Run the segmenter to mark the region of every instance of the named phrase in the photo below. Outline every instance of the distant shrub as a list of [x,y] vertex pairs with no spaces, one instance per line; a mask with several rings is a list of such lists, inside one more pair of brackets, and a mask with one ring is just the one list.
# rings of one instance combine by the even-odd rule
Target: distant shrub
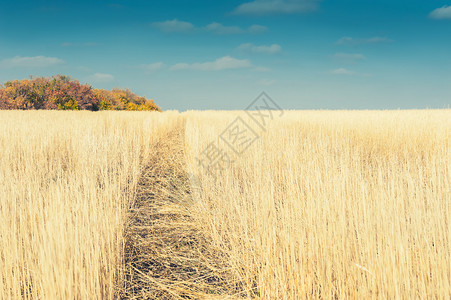
[[79,82],[63,75],[58,75],[48,78],[44,77],[40,77],[22,80],[8,81],[4,85],[0,85],[0,109],[44,109],[67,110],[88,110],[92,111],[103,110],[146,110],[161,111],[161,109],[155,104],[153,100],[138,96],[129,90],[114,89],[111,91],[100,89],[94,89],[90,86]]

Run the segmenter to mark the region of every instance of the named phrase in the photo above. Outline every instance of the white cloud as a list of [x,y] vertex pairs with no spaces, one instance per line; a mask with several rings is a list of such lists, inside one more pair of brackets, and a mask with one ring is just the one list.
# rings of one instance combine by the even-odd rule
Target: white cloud
[[274,44],[266,46],[266,45],[257,46],[250,43],[244,43],[246,44],[242,44],[237,48],[243,51],[255,53],[271,54],[275,54],[280,52],[282,51],[282,47],[278,44]]
[[271,69],[266,67],[261,67],[261,66],[259,67],[255,67],[253,70],[257,72],[267,72],[271,71]]
[[263,79],[259,81],[258,82],[259,85],[268,86],[272,85],[276,83],[276,80],[264,79]]
[[247,59],[241,60],[228,56],[224,56],[224,57],[216,59],[217,60],[211,62],[197,63],[190,64],[186,63],[179,63],[174,65],[169,69],[174,70],[189,70],[212,71],[217,71],[229,69],[235,69],[248,68],[252,66],[251,62]]
[[429,14],[429,17],[435,19],[451,19],[451,6],[446,6],[446,5],[442,7],[434,10]]
[[64,63],[65,62],[61,59],[53,57],[37,56],[31,57],[27,57],[15,56],[15,57],[1,61],[0,65],[6,67],[48,67]]
[[339,75],[352,75],[356,74],[356,73],[347,69],[343,68],[340,68],[336,69],[329,71],[330,74]]
[[365,60],[366,58],[363,54],[355,53],[337,53],[333,55],[333,58],[346,62],[352,62],[360,60]]
[[92,75],[91,74],[88,78],[88,81],[98,83],[105,83],[114,81],[114,79],[115,79],[113,75],[104,73],[96,73]]
[[146,64],[142,64],[141,67],[146,70],[149,71],[155,71],[163,69],[166,65],[162,62],[156,62],[158,63]]
[[373,44],[382,43],[393,42],[393,40],[391,40],[385,37],[374,37],[370,38],[360,39],[349,37],[343,37],[336,42],[337,45],[349,45],[368,44]]
[[190,69],[191,67],[191,65],[186,63],[178,63],[176,64],[171,67],[170,66],[170,70],[183,70]]
[[262,33],[267,31],[267,27],[259,25],[253,25],[249,27],[248,30],[249,33],[256,34]]
[[168,20],[163,22],[157,22],[153,23],[153,26],[159,29],[164,32],[187,32],[191,31],[195,29],[195,26],[189,22],[181,21],[180,21],[176,19],[172,20]]
[[181,21],[175,19],[162,22],[158,22],[151,24],[155,27],[164,32],[172,33],[176,32],[181,33],[187,33],[196,31],[205,32],[210,32],[216,34],[244,34],[242,33],[258,34],[267,31],[267,27],[259,25],[252,25],[247,28],[242,28],[238,26],[227,26],[217,22],[213,22],[203,27],[195,27],[192,23]]
[[221,23],[214,22],[202,28],[205,30],[216,34],[239,34],[246,33],[257,34],[265,32],[267,29],[267,27],[259,25],[252,25],[246,29],[241,28],[237,26],[226,26],[221,24]]
[[279,14],[290,14],[308,12],[316,10],[318,6],[319,0],[254,0],[254,1],[241,4],[234,10],[234,14],[258,15]]
[[244,32],[244,30],[237,26],[225,26],[219,23],[213,22],[205,27],[206,30],[212,32],[219,34],[239,34]]
[[372,75],[373,74],[365,73],[358,73],[354,71],[349,70],[344,68],[337,68],[339,69],[335,69],[328,72],[329,74],[338,75],[345,75],[349,76],[350,75],[354,75],[364,77],[371,77]]

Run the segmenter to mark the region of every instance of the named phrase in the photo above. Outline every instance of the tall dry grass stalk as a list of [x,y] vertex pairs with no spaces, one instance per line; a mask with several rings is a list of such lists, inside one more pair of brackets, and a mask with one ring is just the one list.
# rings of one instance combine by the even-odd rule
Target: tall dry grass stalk
[[151,145],[158,135],[168,130],[176,118],[176,114],[111,112],[94,113],[84,112],[21,111],[0,112],[0,299],[112,299],[123,284],[121,270],[124,243],[123,236],[126,212],[134,198],[135,188],[141,172],[141,167],[151,156]]
[[261,136],[243,155],[231,157],[236,161],[215,179],[207,175],[195,159],[212,141],[227,149],[218,136],[237,115],[241,115],[250,125],[255,125],[240,112],[186,112],[186,152],[189,171],[199,176],[199,187],[195,189],[193,213],[215,246],[223,249],[230,267],[235,272],[232,280],[246,283],[242,296],[270,299],[298,299],[311,298],[334,299],[361,299],[376,298],[399,299],[427,298],[450,299],[451,293],[451,110],[432,111],[286,112],[284,117],[270,122],[265,133],[254,126]]

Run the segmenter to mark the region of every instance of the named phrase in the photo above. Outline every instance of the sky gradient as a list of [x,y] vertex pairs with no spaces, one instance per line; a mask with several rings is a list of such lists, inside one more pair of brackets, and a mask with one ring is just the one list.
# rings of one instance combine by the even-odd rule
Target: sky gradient
[[165,110],[214,109],[243,109],[264,90],[284,109],[379,109],[440,108],[449,107],[451,103],[451,1],[348,0],[344,1],[316,0],[192,1],[62,1],[2,1],[0,11],[0,82],[37,76],[65,74],[98,88],[129,88],[134,92],[152,99]]

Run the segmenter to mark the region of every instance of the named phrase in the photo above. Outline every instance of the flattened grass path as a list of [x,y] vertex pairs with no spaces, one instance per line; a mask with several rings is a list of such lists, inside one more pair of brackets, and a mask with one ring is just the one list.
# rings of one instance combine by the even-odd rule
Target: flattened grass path
[[156,143],[154,152],[148,164],[143,170],[138,186],[136,200],[129,212],[128,221],[126,225],[125,264],[125,285],[120,294],[121,299],[194,299],[215,298],[220,295],[234,294],[234,291],[227,290],[226,277],[224,258],[218,251],[214,251],[207,238],[203,235],[195,221],[190,210],[191,197],[189,179],[184,166],[184,124],[180,123],[165,136]]

